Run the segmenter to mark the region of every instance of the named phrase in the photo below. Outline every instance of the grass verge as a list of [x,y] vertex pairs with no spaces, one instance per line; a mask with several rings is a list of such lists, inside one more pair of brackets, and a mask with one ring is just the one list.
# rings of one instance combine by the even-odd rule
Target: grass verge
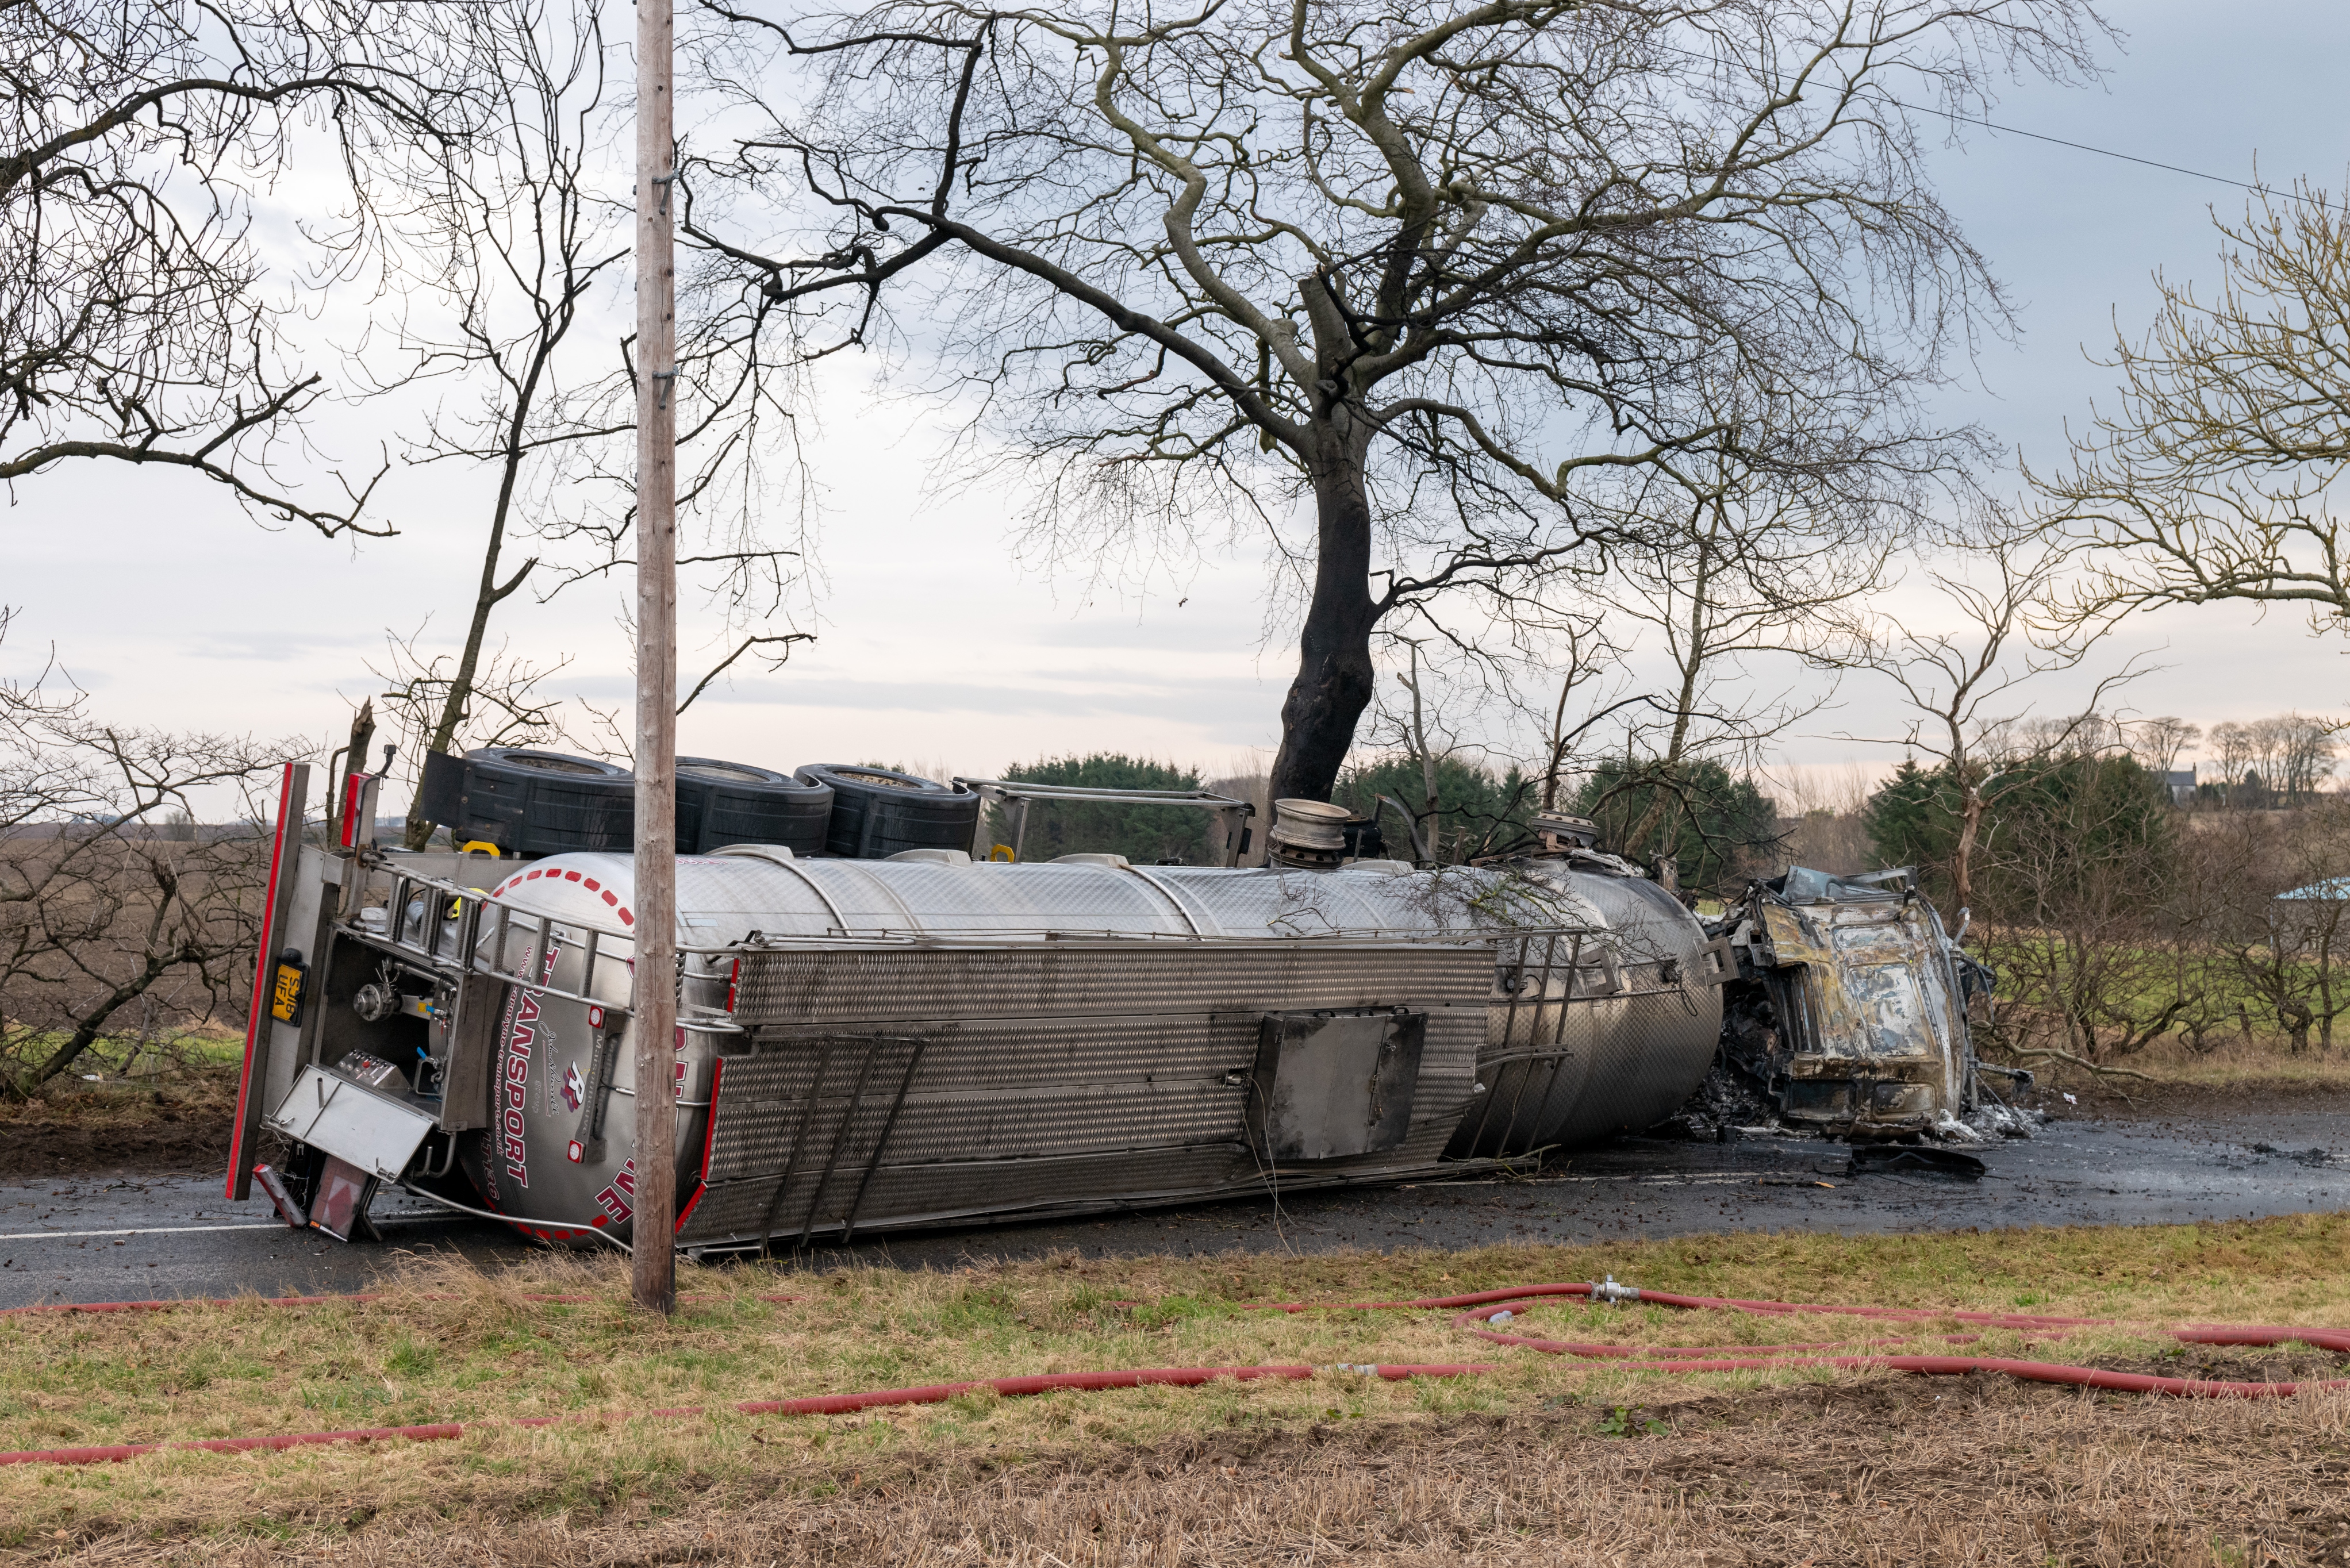
[[[1777,1563],[1804,1531],[1827,1542],[1881,1515],[1888,1555],[1858,1555],[1865,1530],[1818,1563],[1927,1560],[1932,1493],[2072,1513],[1987,1562],[2167,1561],[2260,1543],[2207,1506],[2198,1466],[2226,1456],[2246,1486],[2264,1444],[2293,1455],[2276,1488],[2350,1473],[2350,1399],[2315,1395],[2264,1407],[2108,1402],[2065,1392],[1800,1368],[1679,1378],[1488,1345],[1457,1332],[1445,1313],[1259,1313],[1251,1303],[1443,1294],[1602,1273],[1678,1292],[2180,1321],[2350,1323],[2350,1217],[2306,1216],[2228,1225],[1898,1237],[1731,1236],[1586,1249],[1508,1247],[1462,1253],[1044,1262],[931,1272],[686,1269],[681,1285],[696,1298],[667,1324],[631,1314],[613,1262],[546,1257],[496,1274],[411,1262],[390,1272],[381,1300],[282,1310],[251,1302],[139,1317],[29,1315],[0,1319],[0,1448],[23,1449],[452,1420],[485,1423],[456,1442],[341,1446],[275,1455],[157,1454],[122,1466],[0,1469],[0,1552],[194,1561],[236,1551],[360,1552],[352,1561],[730,1561],[977,1560],[1151,1563],[1287,1560],[1316,1532],[1381,1561],[1535,1561],[1603,1560],[1636,1539],[1665,1561],[1696,1561],[1702,1513]],[[612,1412],[1027,1373],[1149,1366],[1458,1361],[1497,1363],[1480,1379],[1390,1384],[1352,1376],[1005,1400],[988,1396],[847,1417],[630,1419]],[[1731,1345],[1902,1332],[1837,1322],[1552,1304],[1523,1320],[1534,1332],[1633,1345]],[[2334,1368],[2308,1352],[2204,1351],[2116,1327],[2060,1339],[1993,1333],[1978,1350],[2220,1377],[2310,1376]],[[889,1539],[932,1542],[922,1553],[847,1550]],[[534,1430],[498,1418],[556,1413],[583,1418]],[[585,1304],[531,1303],[529,1291],[590,1293]],[[1049,1543],[1074,1531],[1095,1543],[1079,1556]]]

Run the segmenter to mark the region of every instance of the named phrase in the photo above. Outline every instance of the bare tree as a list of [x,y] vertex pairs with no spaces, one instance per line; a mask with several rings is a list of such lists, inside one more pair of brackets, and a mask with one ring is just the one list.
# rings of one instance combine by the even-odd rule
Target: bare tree
[[[618,115],[599,0],[551,7],[537,0],[492,0],[473,9],[463,68],[480,130],[470,140],[408,168],[400,254],[424,286],[400,319],[398,386],[445,392],[402,454],[409,464],[468,469],[489,479],[479,566],[461,643],[449,654],[425,650],[421,633],[392,636],[386,710],[407,736],[411,763],[470,745],[550,742],[567,736],[563,703],[546,684],[560,669],[503,657],[489,640],[494,617],[536,577],[539,602],[628,566],[633,504],[634,376],[626,343],[607,336],[605,310],[623,294],[632,210],[610,183],[626,173],[609,154]],[[671,394],[694,410],[681,436],[700,467],[689,476],[681,501],[703,527],[702,546],[681,562],[722,608],[723,650],[686,702],[747,655],[778,667],[809,633],[767,629],[795,581],[801,551],[764,541],[757,427],[779,410],[765,363],[744,360],[725,327],[690,333]],[[411,805],[404,841],[421,849],[433,828]]]
[[1146,536],[1187,541],[1216,519],[1312,517],[1285,554],[1305,598],[1297,673],[1284,701],[1274,793],[1326,798],[1375,687],[1374,632],[1391,617],[1434,614],[1455,596],[1524,601],[1594,541],[1585,494],[1595,479],[1711,439],[1698,368],[1779,409],[1777,430],[1846,431],[1892,420],[1952,336],[2002,314],[1996,287],[1925,183],[1911,99],[1977,104],[1994,71],[2084,72],[2089,10],[2071,0],[1492,0],[1468,5],[1253,0],[1178,10],[1079,0],[1003,13],[950,0],[883,0],[777,22],[744,5],[705,0],[720,28],[702,74],[765,124],[691,167],[698,198],[685,233],[825,352],[887,335],[889,289],[918,289],[907,327],[975,410],[973,459],[1025,461],[1036,483],[1027,544],[1044,556],[1098,559]]
[[1558,681],[1557,695],[1543,720],[1541,759],[1535,772],[1541,781],[1539,805],[1544,813],[1557,809],[1562,783],[1583,758],[1586,737],[1627,706],[1647,701],[1644,695],[1625,696],[1620,681],[1611,690],[1609,700],[1588,699],[1575,722],[1569,722],[1569,707],[1575,695],[1607,675],[1619,672],[1623,651],[1607,635],[1603,618],[1594,615],[1581,620],[1568,619],[1548,659],[1549,671]]
[[[49,670],[29,680],[0,679],[0,1091],[22,1096],[68,1068],[100,1038],[182,1027],[247,1002],[268,857],[260,790],[290,749],[230,738],[109,727],[91,712],[88,698]],[[194,826],[197,806],[231,807],[234,826]]]
[[2089,569],[2066,606],[2074,625],[2106,624],[2136,609],[2228,600],[2303,607],[2314,630],[2350,630],[2350,576],[2345,576],[2346,537],[2331,494],[2350,463],[2350,205],[2305,182],[2288,192],[2260,192],[2239,224],[2214,220],[2222,241],[2220,282],[2209,298],[2158,273],[2160,305],[2142,338],[2118,336],[2111,366],[2121,377],[2117,404],[2073,441],[2067,466],[2034,479],[2052,521],[2081,545]]
[[2302,805],[2315,794],[2321,782],[2333,772],[2341,745],[2338,737],[2346,726],[2341,722],[2292,711],[2259,722],[2254,728],[2262,743],[2263,781],[2282,805]]
[[442,78],[446,40],[462,36],[465,24],[358,0],[170,0],[125,5],[93,0],[7,0],[0,11],[0,481],[13,482],[77,460],[100,459],[193,472],[224,486],[251,510],[334,534],[390,531],[361,516],[378,472],[323,500],[273,467],[330,387],[323,374],[298,368],[282,329],[295,286],[287,272],[267,273],[253,234],[257,210],[298,138],[340,150],[348,176],[341,212],[306,206],[282,232],[312,244],[313,282],[352,277],[372,254],[368,172],[467,134],[463,99]]
[[2004,980],[1999,1027],[2022,1060],[2054,1059],[2108,1072],[2178,1025],[2198,1005],[2202,991],[2192,958],[2194,934],[2164,919],[2176,890],[2178,866],[2167,803],[2149,796],[2145,771],[2125,754],[2089,745],[2039,752],[2024,761],[2033,783],[2002,798],[1997,833],[1985,842],[1986,868],[1995,874],[2001,905],[1984,934],[1987,951]]
[[1785,864],[1808,867],[1840,875],[1865,872],[1877,865],[1867,830],[1866,804],[1877,783],[1875,774],[1856,762],[1832,767],[1815,764],[1782,764],[1764,776],[1773,797],[1778,804]]
[[[565,698],[547,686],[570,663],[567,658],[547,665],[515,654],[504,645],[487,650],[460,676],[460,655],[426,649],[421,629],[409,636],[387,633],[385,657],[368,668],[384,685],[370,701],[380,702],[384,722],[397,739],[394,754],[419,763],[427,751],[450,749],[451,742],[434,742],[459,691],[463,693],[457,717],[465,747],[569,745],[599,748],[575,736]],[[421,824],[412,805],[405,831],[411,847],[421,847],[430,836],[430,824]],[[352,765],[366,769],[366,759],[357,759]]]
[[[2013,731],[2028,717],[2028,704],[2015,707],[2025,683],[2079,666],[2090,649],[2085,642],[2050,649],[2033,642],[2033,615],[2043,607],[2066,563],[2062,549],[1995,522],[1975,550],[1964,554],[1955,567],[1928,573],[1956,625],[1945,629],[1924,628],[1880,618],[1859,660],[1893,681],[1915,714],[1898,737],[1844,737],[1871,744],[1896,745],[1935,760],[1954,797],[1957,833],[1950,870],[1956,907],[1970,908],[1975,895],[1974,863],[1984,828],[1987,783],[2015,750]],[[2140,672],[2133,665],[2101,680],[2078,716],[2062,719],[2022,749],[2045,753],[2072,747],[2083,727],[2106,723],[2101,711],[2109,691]]]
[[2223,805],[2251,804],[2246,793],[2259,752],[2258,738],[2249,725],[2234,721],[2226,721],[2212,727],[2209,738],[2220,771]]
[[[1431,707],[1426,689],[1428,679],[1421,670],[1420,647],[1417,639],[1400,639],[1408,650],[1408,668],[1396,675],[1409,697],[1408,713],[1399,715],[1396,728],[1406,755],[1418,763],[1421,780],[1421,802],[1411,813],[1410,822],[1415,846],[1437,846],[1442,842],[1441,799],[1440,790],[1440,765],[1444,756],[1455,749],[1449,737],[1431,741]],[[1430,858],[1425,852],[1417,858]]]
[[2340,750],[2343,722],[2290,712],[2246,722],[2228,721],[2212,727],[2210,738],[2221,775],[2225,804],[2257,809],[2301,805],[2316,794],[2320,782],[2332,774]]
[[2217,906],[2210,936],[2236,983],[2218,990],[2246,997],[2266,1012],[2296,1055],[2312,1046],[2331,1050],[2337,1021],[2350,1012],[2350,903],[2344,878],[2350,874],[2350,803],[2335,795],[2280,817],[2247,813],[2226,820],[2190,846],[2190,874],[2209,886]]
[[2203,737],[2200,727],[2174,716],[2160,716],[2136,722],[2128,726],[2128,746],[2149,769],[2165,778],[2175,770],[2180,758]]
[[1951,455],[1940,443],[1915,441],[1827,460],[1825,443],[1809,467],[1756,462],[1755,452],[1785,444],[1768,432],[1752,431],[1721,410],[1730,439],[1691,451],[1638,476],[1617,506],[1651,521],[1622,532],[1627,543],[1602,553],[1608,568],[1595,593],[1636,629],[1627,640],[1665,654],[1672,685],[1627,716],[1620,752],[1639,763],[1622,786],[1646,791],[1647,804],[1620,847],[1636,856],[1679,839],[1689,760],[1729,756],[1752,769],[1764,744],[1831,701],[1833,691],[1816,691],[1804,701],[1754,691],[1758,661],[1775,656],[1800,659],[1817,670],[1841,670],[1866,635],[1850,606],[1866,602],[1886,582],[1890,543],[1902,523],[1921,524],[1917,483]]
[[[523,587],[541,561],[534,555],[507,574],[504,560],[522,507],[560,486],[575,448],[628,432],[629,411],[610,395],[622,369],[605,342],[586,348],[576,338],[629,253],[625,213],[598,197],[599,149],[591,142],[608,96],[599,11],[592,2],[553,23],[532,0],[501,0],[479,36],[471,72],[490,123],[484,137],[417,171],[413,255],[426,266],[442,310],[411,310],[403,317],[402,348],[414,357],[408,379],[456,381],[458,405],[439,407],[404,455],[411,465],[461,464],[488,470],[494,485],[484,524],[480,570],[461,647],[452,657],[420,654],[415,638],[394,639],[390,716],[415,732],[411,759],[454,748],[463,733],[478,745],[542,739],[560,728],[537,686],[548,670],[504,670],[484,682],[485,645],[494,611]],[[412,804],[404,835],[408,848],[422,848],[432,829]]]

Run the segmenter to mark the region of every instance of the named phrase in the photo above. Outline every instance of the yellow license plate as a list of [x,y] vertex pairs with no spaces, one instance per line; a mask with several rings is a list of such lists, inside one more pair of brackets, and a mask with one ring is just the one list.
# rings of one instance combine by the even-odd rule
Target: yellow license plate
[[270,1011],[276,1021],[291,1023],[298,1020],[304,973],[303,968],[281,962],[276,969]]

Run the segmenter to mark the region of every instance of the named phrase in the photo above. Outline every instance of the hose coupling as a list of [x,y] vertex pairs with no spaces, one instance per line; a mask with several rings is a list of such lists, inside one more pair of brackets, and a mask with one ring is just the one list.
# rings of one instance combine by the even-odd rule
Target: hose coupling
[[1596,1303],[1605,1302],[1613,1304],[1640,1301],[1642,1292],[1637,1287],[1621,1284],[1616,1282],[1610,1272],[1602,1282],[1588,1285],[1589,1299]]

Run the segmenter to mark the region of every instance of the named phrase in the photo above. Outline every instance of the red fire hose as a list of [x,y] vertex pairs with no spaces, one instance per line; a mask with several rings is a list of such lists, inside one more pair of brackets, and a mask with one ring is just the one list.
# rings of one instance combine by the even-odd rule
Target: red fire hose
[[[1248,1310],[1457,1310],[1454,1324],[1482,1340],[1549,1354],[1609,1360],[1633,1369],[1687,1374],[1815,1366],[1945,1376],[1983,1370],[2023,1380],[2169,1397],[2236,1398],[2289,1397],[2304,1388],[2350,1387],[2350,1377],[2313,1383],[2215,1381],[2125,1373],[2087,1366],[1976,1356],[1799,1354],[1901,1342],[1900,1338],[1706,1347],[1639,1347],[1511,1334],[1486,1326],[1494,1316],[1547,1298],[1577,1297],[1748,1314],[1844,1315],[1898,1322],[1945,1321],[2055,1334],[2088,1326],[2117,1326],[2119,1320],[1699,1297],[1616,1285],[1562,1282],[1398,1302],[1251,1303]],[[1223,1378],[1304,1380],[1321,1371],[1398,1379],[1472,1376],[1498,1370],[1492,1363],[1155,1368],[1030,1376],[736,1404],[730,1408],[744,1415],[834,1415],[887,1407],[939,1403],[986,1389],[1003,1397],[1159,1386],[1195,1386]],[[391,1438],[430,1440],[460,1437],[464,1425],[448,1424],[0,1453],[0,1464],[109,1462],[171,1449],[233,1452]],[[2265,1347],[2293,1342],[2350,1356],[2350,1331],[2303,1326],[2198,1325],[2160,1332],[2184,1344]],[[570,1420],[695,1417],[708,1413],[703,1406],[643,1411],[518,1418],[511,1424],[536,1428]],[[16,1309],[20,1312],[161,1310],[191,1303],[147,1302]],[[368,1297],[281,1298],[286,1305]],[[1942,1334],[1945,1343],[1969,1343],[1978,1334]]]
[[[197,1298],[89,1303],[47,1303],[0,1309],[0,1316],[35,1314],[109,1314],[173,1311],[192,1306],[231,1306],[252,1304],[278,1308],[316,1305],[337,1302],[365,1303],[384,1299],[383,1293],[350,1293],[331,1295],[224,1298]],[[588,1303],[605,1299],[592,1294],[523,1293],[514,1298],[536,1303]],[[762,1294],[754,1298],[765,1303],[794,1303],[806,1298],[794,1294]],[[421,1300],[461,1300],[455,1293],[423,1293]],[[721,1299],[711,1295],[680,1295],[682,1302]]]
[[[1840,1348],[1839,1343],[1771,1346],[1641,1349],[1508,1334],[1480,1327],[1468,1330],[1481,1339],[1555,1354],[1616,1360],[1631,1368],[1680,1374],[1761,1369],[1809,1365],[1856,1369],[1887,1369],[1935,1376],[1991,1371],[2022,1380],[2181,1397],[2288,1397],[2303,1387],[2350,1387],[2350,1378],[2306,1384],[2201,1380],[2006,1358],[1936,1355],[1804,1355],[1786,1353]],[[2184,1343],[2236,1346],[2268,1346],[2294,1342],[2350,1355],[2350,1332],[2320,1328],[2205,1325],[2161,1332]],[[1783,1303],[1729,1303],[1643,1291],[1638,1299],[1665,1305],[1776,1311],[1826,1311],[1896,1316],[1890,1309],[1817,1308]],[[1915,1314],[1918,1316],[1947,1316],[2006,1327],[2087,1326],[2110,1324],[2111,1320],[2033,1318],[1984,1314]],[[1485,1322],[1511,1307],[1505,1303],[1482,1304],[1455,1317],[1457,1327]],[[1964,1343],[1979,1335],[1939,1335],[1949,1343]]]

